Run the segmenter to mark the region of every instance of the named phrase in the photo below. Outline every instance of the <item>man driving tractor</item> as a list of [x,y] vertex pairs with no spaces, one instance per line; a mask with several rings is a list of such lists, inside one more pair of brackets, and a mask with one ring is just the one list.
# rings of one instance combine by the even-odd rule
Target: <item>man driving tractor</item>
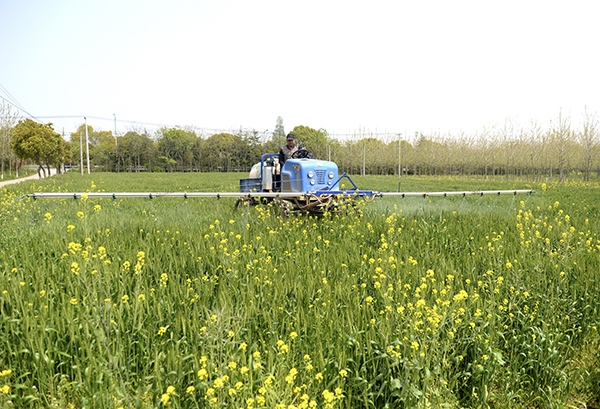
[[279,153],[279,163],[282,167],[286,160],[291,158],[294,153],[298,150],[296,143],[295,135],[293,133],[289,133],[286,138],[286,145],[282,146]]

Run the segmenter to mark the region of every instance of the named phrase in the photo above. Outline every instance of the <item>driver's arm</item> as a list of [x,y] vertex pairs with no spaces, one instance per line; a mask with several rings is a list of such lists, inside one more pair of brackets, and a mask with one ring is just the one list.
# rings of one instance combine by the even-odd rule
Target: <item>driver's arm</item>
[[284,166],[283,165],[285,162],[285,156],[282,149],[280,149],[279,156],[279,160],[280,166]]

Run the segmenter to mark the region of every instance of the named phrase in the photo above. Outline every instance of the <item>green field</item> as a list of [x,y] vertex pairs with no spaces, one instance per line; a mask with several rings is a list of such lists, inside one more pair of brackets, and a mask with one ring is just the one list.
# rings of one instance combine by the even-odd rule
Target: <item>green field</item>
[[362,214],[281,217],[267,205],[234,210],[235,199],[166,198],[80,199],[23,199],[23,193],[67,191],[237,191],[240,173],[157,174],[68,174],[0,189],[0,407],[31,408],[298,408],[445,408],[478,407],[505,408],[593,407],[600,402],[600,279],[600,184],[567,183],[439,178],[355,177],[361,189],[394,190],[415,191],[535,188],[533,195],[436,198],[382,198],[361,206]]

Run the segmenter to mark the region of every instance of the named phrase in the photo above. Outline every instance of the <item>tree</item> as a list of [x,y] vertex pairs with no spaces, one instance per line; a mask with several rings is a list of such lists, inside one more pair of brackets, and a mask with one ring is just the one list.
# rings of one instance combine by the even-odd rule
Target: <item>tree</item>
[[170,128],[162,127],[157,133],[157,152],[169,171],[175,170],[177,165],[181,169],[187,168],[190,169],[194,158],[193,149],[198,137],[194,131],[188,131],[176,128]]
[[145,170],[151,170],[152,160],[154,159],[155,147],[153,142],[146,132],[140,133],[133,131],[129,131],[124,136],[119,138],[119,156],[126,171],[133,171],[137,172]]
[[11,163],[12,153],[10,145],[11,134],[13,126],[17,123],[18,118],[18,114],[11,111],[11,106],[3,102],[0,106],[0,148],[1,174],[0,178],[4,180],[5,166],[5,162]]
[[554,159],[559,172],[559,181],[564,182],[568,175],[568,169],[571,152],[569,148],[570,143],[572,140],[572,133],[569,119],[564,117],[560,111],[556,122],[552,124],[551,135],[552,146],[553,146],[555,155]]
[[218,133],[208,138],[203,145],[202,150],[204,159],[208,165],[208,171],[222,171],[224,172],[231,171],[239,167],[239,158],[236,154],[240,146],[242,146],[242,141],[239,136],[228,133]]
[[240,129],[238,136],[242,142],[237,148],[237,154],[239,161],[237,170],[243,169],[244,170],[249,170],[253,164],[259,161],[263,153],[263,147],[260,143],[260,137],[258,131],[254,130],[249,131]]
[[42,172],[45,178],[46,172],[43,165],[46,164],[49,173],[51,164],[59,168],[67,158],[68,152],[65,142],[59,134],[54,131],[51,123],[42,124],[29,119],[20,120],[13,130],[11,145],[17,156],[22,159],[31,160],[38,164],[38,173]]
[[284,128],[283,122],[283,118],[280,116],[278,116],[272,138],[274,140],[279,144],[284,144],[285,142],[285,138],[286,134]]
[[419,174],[436,175],[439,169],[442,169],[446,166],[448,159],[447,155],[448,149],[446,145],[433,140],[426,139],[424,135],[421,135],[415,146],[416,163],[415,164]]
[[589,181],[591,173],[592,174],[594,154],[598,146],[598,133],[599,125],[597,116],[588,112],[586,108],[584,113],[583,126],[583,130],[579,134],[579,142],[582,148],[583,162],[583,181]]
[[95,165],[102,167],[103,170],[108,171],[112,171],[116,164],[116,140],[111,131],[95,131],[93,134],[93,143],[90,147],[90,161]]
[[328,158],[328,151],[329,139],[326,130],[322,129],[317,130],[304,125],[294,126],[292,132],[296,137],[298,146],[302,145],[304,147],[310,152],[311,157],[315,158],[326,159]]
[[283,121],[283,117],[279,116],[276,123],[275,128],[272,134],[270,139],[262,141],[262,147],[263,153],[278,153],[281,147],[287,143],[285,139],[286,135],[284,128]]

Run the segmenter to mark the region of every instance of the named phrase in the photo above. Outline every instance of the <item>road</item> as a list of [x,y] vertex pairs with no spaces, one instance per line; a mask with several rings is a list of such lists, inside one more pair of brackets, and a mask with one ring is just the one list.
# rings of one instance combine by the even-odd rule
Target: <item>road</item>
[[[30,180],[35,180],[39,179],[39,177],[37,173],[36,174],[21,178],[8,180],[4,181],[0,181],[0,188],[4,187],[5,186],[14,184]],[[48,177],[52,176],[56,174],[56,169],[51,167],[51,171],[49,176],[46,177]]]

